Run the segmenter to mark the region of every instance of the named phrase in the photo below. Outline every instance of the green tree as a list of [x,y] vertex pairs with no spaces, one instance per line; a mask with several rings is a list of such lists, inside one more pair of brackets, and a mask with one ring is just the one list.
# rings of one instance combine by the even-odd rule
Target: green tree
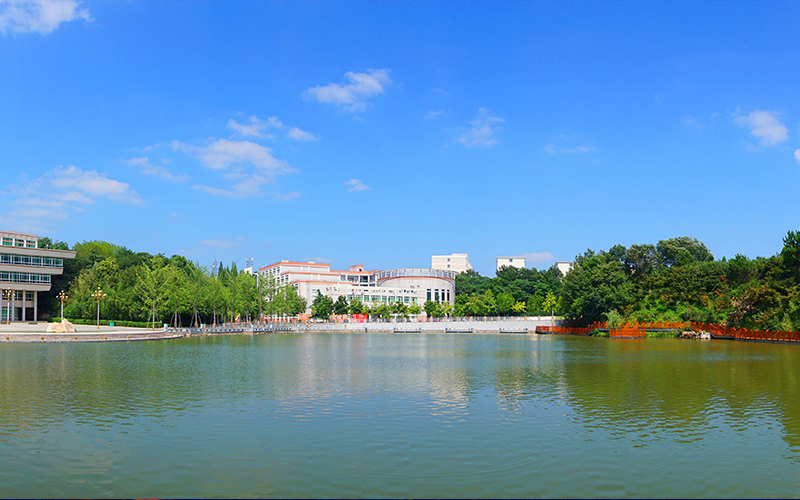
[[322,295],[319,289],[315,298],[312,304],[312,317],[324,319],[329,319],[334,309],[334,305],[333,301],[330,297]]
[[656,247],[661,256],[663,265],[669,267],[680,265],[685,265],[694,261],[714,261],[713,256],[706,246],[695,238],[684,236],[659,241]]
[[497,310],[497,314],[504,316],[511,313],[515,303],[516,302],[512,294],[506,291],[504,291],[497,294],[496,298]]
[[349,310],[350,314],[360,315],[364,313],[364,304],[359,299],[355,298],[350,302],[349,306]]
[[428,317],[434,317],[438,315],[439,309],[438,304],[431,300],[427,300],[423,307]]
[[349,306],[346,298],[344,295],[340,295],[334,304],[333,309],[334,314],[339,315],[344,315],[348,314]]
[[[562,294],[564,311],[573,319],[579,320],[587,324],[601,319],[605,313],[613,309],[621,311],[630,306],[633,300],[633,287],[626,266],[618,259],[605,253],[597,254],[589,250],[582,256],[577,257],[575,267],[564,277],[562,285]],[[548,308],[544,306],[545,314],[551,313]]]
[[137,279],[135,287],[136,293],[141,298],[141,310],[148,313],[153,329],[155,329],[156,319],[161,317],[164,311],[166,293],[164,289],[164,284],[166,280],[165,273],[162,271],[163,267],[159,268],[152,264],[143,264],[137,267]]

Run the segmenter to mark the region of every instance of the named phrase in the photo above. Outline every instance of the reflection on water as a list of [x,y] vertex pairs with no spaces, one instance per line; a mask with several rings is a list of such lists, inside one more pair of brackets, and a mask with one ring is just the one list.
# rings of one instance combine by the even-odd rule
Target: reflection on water
[[797,495],[800,451],[800,404],[797,375],[800,347],[781,345],[667,340],[627,341],[573,337],[498,335],[289,334],[265,336],[205,337],[156,342],[0,345],[0,489],[3,497],[565,497],[753,497]]

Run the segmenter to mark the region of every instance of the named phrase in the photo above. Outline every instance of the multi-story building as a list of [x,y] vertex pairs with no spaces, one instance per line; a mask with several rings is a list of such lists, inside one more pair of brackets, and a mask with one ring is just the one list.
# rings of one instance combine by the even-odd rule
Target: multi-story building
[[509,267],[526,268],[526,257],[516,256],[509,257],[505,256],[506,257],[496,257],[496,270],[500,271],[502,267]]
[[298,262],[282,260],[259,270],[261,278],[272,278],[279,286],[290,285],[307,301],[309,309],[318,292],[335,300],[340,296],[345,296],[348,302],[357,299],[369,306],[399,302],[409,305],[417,304],[421,306],[428,300],[453,305],[455,298],[455,277],[458,272],[433,269],[399,269],[380,271],[365,271],[363,266],[358,265],[352,266],[346,271],[331,270],[328,264],[309,262]]
[[448,255],[433,255],[431,258],[431,269],[448,270],[458,273],[464,272],[473,269],[467,253],[455,253]]
[[38,293],[51,290],[51,276],[62,274],[64,259],[75,258],[75,252],[71,251],[38,248],[39,237],[33,234],[5,231],[0,231],[0,291],[0,321],[38,321]]

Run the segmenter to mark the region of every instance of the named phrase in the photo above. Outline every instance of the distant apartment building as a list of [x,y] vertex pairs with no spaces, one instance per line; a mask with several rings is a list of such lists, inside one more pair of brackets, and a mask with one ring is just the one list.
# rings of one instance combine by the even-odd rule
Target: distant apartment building
[[261,277],[273,277],[279,286],[290,285],[307,301],[309,313],[312,303],[318,292],[335,300],[340,296],[345,296],[349,302],[356,299],[369,306],[399,302],[409,305],[417,304],[421,306],[428,300],[453,305],[455,298],[455,277],[458,272],[434,269],[399,269],[379,271],[365,271],[363,266],[355,265],[346,270],[331,270],[329,264],[310,262],[300,262],[283,260],[258,270]]
[[496,257],[496,270],[500,271],[502,267],[509,267],[526,268],[526,257],[513,256],[511,257]]
[[33,234],[5,231],[0,231],[0,321],[38,321],[38,293],[49,291],[51,287],[51,276],[63,274],[63,260],[75,258],[75,252],[71,251],[38,248],[39,237]]
[[557,268],[561,273],[563,277],[573,268],[575,263],[572,261],[558,261],[551,266]]
[[433,255],[431,258],[431,269],[446,270],[454,271],[458,273],[464,272],[473,269],[467,253],[456,253],[448,255]]

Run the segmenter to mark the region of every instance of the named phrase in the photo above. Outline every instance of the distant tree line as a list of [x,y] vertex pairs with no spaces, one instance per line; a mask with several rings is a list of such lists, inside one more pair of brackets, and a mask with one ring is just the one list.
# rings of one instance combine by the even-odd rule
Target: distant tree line
[[[326,319],[333,314],[368,314],[378,318],[403,318],[425,313],[429,316],[457,316],[562,315],[575,324],[586,325],[598,320],[663,321],[696,321],[763,330],[800,330],[800,231],[788,231],[781,253],[771,257],[750,259],[740,254],[731,259],[716,260],[706,246],[695,238],[683,237],[662,240],[655,244],[616,245],[605,251],[588,250],[576,258],[574,268],[564,276],[555,268],[544,270],[504,267],[491,279],[472,270],[455,276],[455,305],[428,301],[423,305],[398,302],[369,305],[342,296],[335,300],[318,293],[311,305],[313,316]],[[177,255],[170,257],[137,252],[102,241],[86,241],[70,247],[64,242],[40,238],[39,247],[76,251],[76,259],[65,259],[63,275],[53,276],[51,291],[40,294],[40,317],[58,316],[60,304],[56,296],[63,289],[70,296],[64,307],[66,318],[94,319],[97,305],[91,293],[100,288],[106,295],[100,304],[102,318],[180,325],[224,323],[235,320],[256,321],[263,316],[272,317],[294,316],[306,311],[307,305],[291,285],[279,286],[273,277],[259,278],[238,270],[235,263],[212,270]]]
[[559,270],[553,267],[543,271],[533,269],[504,266],[496,274],[495,278],[484,277],[472,269],[456,276],[455,283],[456,293],[452,315],[457,316],[471,316],[550,315],[556,307],[560,293],[562,275]]
[[782,251],[773,257],[750,259],[742,255],[717,261],[703,243],[694,238],[684,237],[662,240],[655,244],[639,244],[628,247],[616,245],[606,251],[595,252],[590,249],[576,258],[575,267],[563,279],[558,310],[576,323],[583,324],[611,318],[634,321],[698,321],[752,329],[793,331],[800,330],[800,231],[788,231]]
[[126,321],[147,321],[154,324],[167,323],[174,326],[183,326],[229,322],[239,319],[246,322],[259,321],[261,317],[293,316],[306,311],[306,304],[291,285],[281,286],[271,277],[259,279],[255,276],[238,270],[234,262],[229,268],[221,264],[216,272],[178,255],[168,258],[161,254],[153,255],[143,252],[134,252],[126,248],[101,241],[80,242],[70,248],[66,243],[43,238],[39,242],[39,247],[76,251],[76,259],[64,259],[64,274],[52,277],[52,286],[49,292],[40,294],[40,307],[54,317],[60,315],[60,303],[56,296],[61,290],[65,290],[69,298],[65,304],[64,315],[69,318],[91,319],[96,317],[97,303],[91,294],[99,288],[106,295],[99,304],[102,318]]

